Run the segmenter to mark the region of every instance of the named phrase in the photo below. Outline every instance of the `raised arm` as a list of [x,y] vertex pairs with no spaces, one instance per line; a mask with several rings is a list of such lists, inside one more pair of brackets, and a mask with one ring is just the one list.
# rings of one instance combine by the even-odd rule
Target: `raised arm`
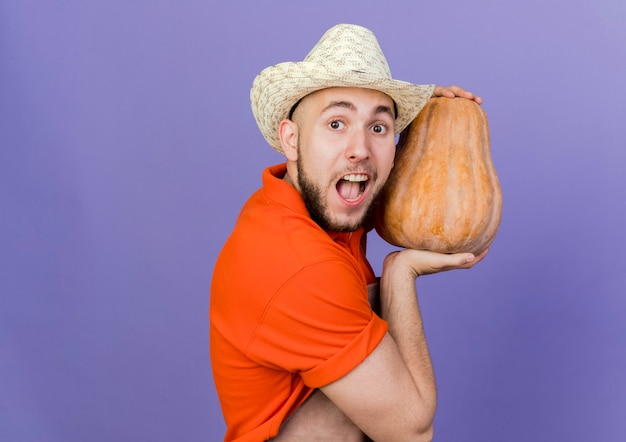
[[362,430],[375,441],[431,441],[433,432],[432,426],[436,407],[436,390],[434,374],[423,329],[422,320],[415,290],[415,278],[421,275],[454,269],[469,268],[476,264],[486,255],[486,251],[477,257],[470,254],[445,255],[425,251],[406,250],[390,254],[385,260],[381,280],[381,305],[382,317],[389,322],[389,331],[374,351],[360,364],[344,377],[322,388],[322,392]]

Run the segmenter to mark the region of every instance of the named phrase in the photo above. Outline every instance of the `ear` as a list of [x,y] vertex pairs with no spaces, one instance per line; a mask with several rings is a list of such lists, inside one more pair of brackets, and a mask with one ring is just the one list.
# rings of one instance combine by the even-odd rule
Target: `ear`
[[279,124],[279,136],[284,155],[286,156],[289,161],[296,161],[298,157],[297,149],[298,143],[298,127],[296,123],[291,120],[285,119]]

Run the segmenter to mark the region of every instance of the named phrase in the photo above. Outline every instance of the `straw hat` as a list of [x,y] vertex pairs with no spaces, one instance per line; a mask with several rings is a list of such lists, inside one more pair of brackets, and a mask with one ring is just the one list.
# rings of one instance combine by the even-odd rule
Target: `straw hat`
[[302,62],[285,62],[266,68],[255,78],[250,93],[252,110],[258,125],[263,135],[272,148],[282,153],[278,131],[279,123],[288,117],[291,109],[301,98],[315,91],[331,87],[358,87],[378,90],[390,96],[396,104],[398,113],[395,123],[395,134],[400,133],[417,115],[432,94],[435,85],[416,85],[406,82],[392,79],[388,64],[375,36],[370,30],[360,26],[345,24],[339,24],[328,30]]

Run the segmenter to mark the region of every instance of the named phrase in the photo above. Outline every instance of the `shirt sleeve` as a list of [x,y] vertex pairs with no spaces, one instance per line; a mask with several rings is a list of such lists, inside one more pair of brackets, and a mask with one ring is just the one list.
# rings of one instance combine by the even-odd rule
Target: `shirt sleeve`
[[248,357],[263,365],[300,374],[309,387],[316,388],[326,385],[344,376],[366,358],[378,345],[387,331],[387,323],[372,312],[368,299],[367,287],[361,277],[352,266],[339,260],[331,260],[307,266],[297,273],[279,289],[268,303],[246,350]]

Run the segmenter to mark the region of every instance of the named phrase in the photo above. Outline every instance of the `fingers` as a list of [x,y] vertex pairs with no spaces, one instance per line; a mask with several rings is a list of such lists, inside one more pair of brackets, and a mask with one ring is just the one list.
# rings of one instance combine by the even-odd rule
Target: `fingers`
[[442,97],[453,98],[458,97],[467,99],[475,101],[478,104],[482,104],[482,98],[474,94],[473,93],[455,85],[445,87],[439,86],[435,87],[433,94],[434,97]]
[[442,97],[440,96],[451,98],[455,98],[456,96],[455,92],[452,89],[453,86],[449,87],[445,87],[437,86],[436,87],[434,91],[433,96],[437,96]]
[[470,268],[477,263],[481,259],[470,253],[459,253],[455,254],[440,254],[440,266],[439,264],[440,271],[445,271],[455,269],[465,269]]
[[458,266],[455,268],[464,269],[468,269],[474,266],[484,259],[490,249],[487,249],[475,255],[470,253],[462,253],[454,255],[447,255],[445,256],[459,257],[457,262]]
[[479,263],[488,254],[488,249],[476,255],[469,253],[445,254],[422,250],[406,249],[400,252],[395,252],[393,257],[389,256],[389,261],[386,260],[386,264],[405,266],[418,275],[423,275],[437,273],[457,269],[468,269]]

